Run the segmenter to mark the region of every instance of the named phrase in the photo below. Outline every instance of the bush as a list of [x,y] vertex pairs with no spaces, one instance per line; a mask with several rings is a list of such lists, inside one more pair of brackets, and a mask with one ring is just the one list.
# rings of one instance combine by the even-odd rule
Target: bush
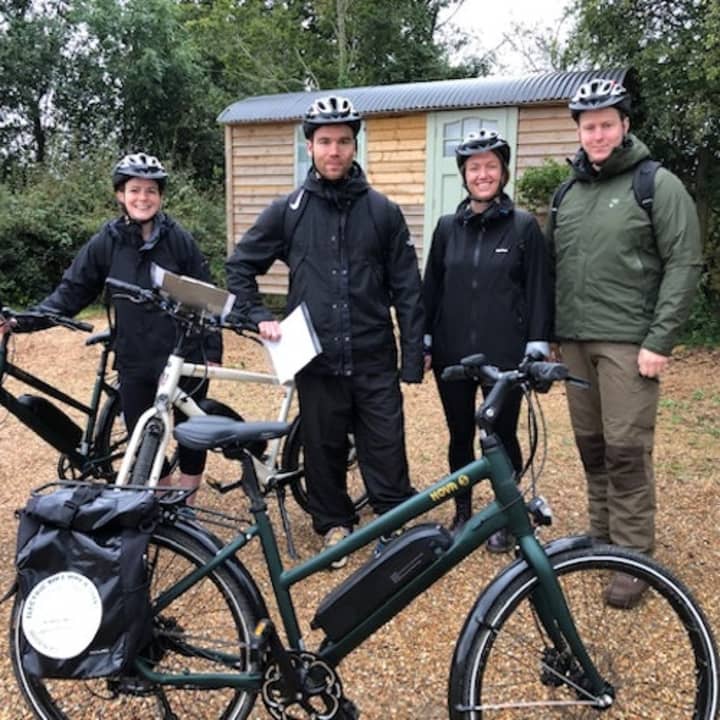
[[541,166],[527,168],[519,179],[516,185],[519,205],[533,213],[545,213],[549,207],[554,191],[563,181],[569,177],[570,171],[569,166],[547,157]]
[[[110,171],[116,159],[110,152],[88,159],[65,163],[58,167],[39,166],[0,184],[0,302],[21,307],[39,301],[53,289],[81,246],[109,219],[117,214],[117,207],[110,184]],[[225,236],[224,200],[221,187],[200,191],[184,173],[172,173],[166,205],[166,209],[193,233],[210,262],[214,282],[224,284]]]

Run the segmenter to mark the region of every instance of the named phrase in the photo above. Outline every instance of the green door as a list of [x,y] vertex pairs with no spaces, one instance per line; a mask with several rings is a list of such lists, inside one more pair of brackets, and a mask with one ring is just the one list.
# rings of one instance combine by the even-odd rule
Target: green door
[[512,150],[512,160],[510,170],[511,179],[505,191],[512,197],[514,189],[513,180],[517,130],[517,107],[505,107],[503,108],[472,108],[460,111],[429,113],[427,127],[426,196],[424,219],[424,240],[423,263],[427,257],[434,228],[441,215],[454,212],[458,204],[465,196],[454,153],[457,146],[468,133],[484,129],[498,131],[509,143]]

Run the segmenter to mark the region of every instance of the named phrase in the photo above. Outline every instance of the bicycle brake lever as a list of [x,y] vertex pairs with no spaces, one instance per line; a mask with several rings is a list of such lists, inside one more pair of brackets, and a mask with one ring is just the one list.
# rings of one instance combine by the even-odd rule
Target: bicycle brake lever
[[584,379],[573,376],[569,376],[565,379],[567,383],[572,385],[581,389],[589,389],[593,386],[590,382]]

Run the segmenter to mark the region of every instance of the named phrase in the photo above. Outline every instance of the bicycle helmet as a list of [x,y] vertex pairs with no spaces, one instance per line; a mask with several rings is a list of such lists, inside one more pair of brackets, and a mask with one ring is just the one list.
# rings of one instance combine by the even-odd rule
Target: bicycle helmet
[[116,190],[131,177],[150,179],[157,181],[161,191],[163,191],[167,181],[168,175],[162,163],[154,156],[142,152],[127,155],[120,160],[115,166],[112,173],[112,178],[113,188]]
[[579,116],[583,111],[600,109],[608,107],[616,107],[624,115],[629,115],[631,103],[630,97],[624,86],[614,80],[602,78],[598,78],[584,83],[577,89],[568,106],[571,112],[573,119],[577,122]]
[[318,127],[333,124],[346,124],[352,129],[353,135],[357,137],[361,124],[361,116],[355,109],[349,99],[339,96],[327,96],[315,100],[305,114],[303,121],[303,131],[306,139],[310,140]]
[[511,157],[511,150],[509,145],[505,139],[495,131],[482,129],[478,132],[470,132],[465,138],[457,147],[455,151],[457,164],[459,169],[462,173],[465,163],[470,156],[484,152],[491,151],[498,155],[506,168],[509,166]]

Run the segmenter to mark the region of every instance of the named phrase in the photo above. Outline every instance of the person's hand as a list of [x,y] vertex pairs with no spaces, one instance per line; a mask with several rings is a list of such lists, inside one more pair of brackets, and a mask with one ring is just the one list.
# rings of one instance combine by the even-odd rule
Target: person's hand
[[6,319],[4,316],[0,315],[0,337],[6,334],[11,333],[15,323],[15,319]]
[[645,348],[641,348],[638,354],[638,369],[641,376],[649,378],[658,378],[668,365],[669,361],[669,357],[656,353]]
[[562,356],[561,347],[559,343],[550,343],[549,359],[551,362],[562,363]]
[[262,339],[270,341],[278,341],[281,336],[281,329],[279,321],[271,320],[273,321],[263,321],[258,324],[258,331]]
[[425,353],[424,356],[424,363],[423,365],[424,373],[426,373],[430,371],[432,367],[432,355],[429,353]]

